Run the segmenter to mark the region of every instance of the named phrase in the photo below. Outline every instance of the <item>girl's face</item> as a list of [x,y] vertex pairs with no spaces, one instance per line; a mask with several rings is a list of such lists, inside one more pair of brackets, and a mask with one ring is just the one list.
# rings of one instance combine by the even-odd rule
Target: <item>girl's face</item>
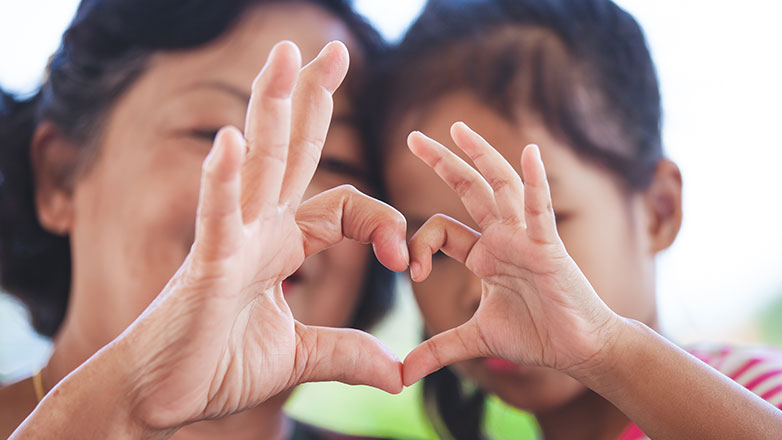
[[[539,144],[548,173],[559,232],[567,249],[605,302],[620,315],[654,325],[656,317],[653,253],[646,231],[648,227],[642,195],[627,194],[610,173],[582,160],[567,146],[561,143],[539,123],[528,120],[523,125],[510,123],[467,92],[458,92],[445,96],[415,115],[410,115],[392,135],[385,172],[392,204],[406,216],[410,233],[414,233],[433,213],[444,213],[478,230],[457,196],[430,168],[420,161],[403,146],[409,130],[420,130],[447,146],[469,162],[450,139],[449,130],[452,123],[461,120],[480,133],[519,171],[521,148],[530,143]],[[454,365],[457,373],[474,381],[484,390],[497,395],[511,405],[535,412],[541,412],[558,407],[582,394],[586,389],[573,379],[550,369],[515,365],[493,359],[475,359]],[[438,252],[433,258],[433,271],[426,281],[414,284],[413,288],[425,321],[427,334],[432,335],[457,326],[468,320],[476,309],[481,298],[481,282],[461,264]]]
[[[148,306],[182,262],[192,246],[202,163],[210,149],[215,132],[225,124],[243,128],[251,85],[275,42],[286,39],[298,44],[305,63],[314,58],[326,43],[339,38],[353,50],[353,69],[360,61],[354,40],[342,22],[317,6],[298,3],[262,6],[247,12],[240,23],[217,41],[196,50],[166,53],[153,56],[146,71],[116,102],[105,123],[99,143],[99,154],[86,174],[78,178],[70,201],[72,214],[68,224],[74,266],[71,301],[66,326],[75,326],[87,343],[98,348],[117,336]],[[368,266],[368,247],[348,241],[307,260],[299,271],[285,283],[285,292],[295,317],[306,324],[343,327],[350,323]],[[336,94],[333,122],[322,154],[323,159],[305,198],[345,182],[367,191],[365,163],[345,88],[350,86],[350,78]]]

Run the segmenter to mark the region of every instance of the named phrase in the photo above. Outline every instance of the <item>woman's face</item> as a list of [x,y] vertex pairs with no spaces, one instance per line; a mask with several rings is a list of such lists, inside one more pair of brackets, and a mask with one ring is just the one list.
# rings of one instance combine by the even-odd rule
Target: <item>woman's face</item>
[[[202,162],[211,148],[214,133],[225,124],[243,127],[252,82],[275,42],[286,39],[298,44],[305,63],[314,58],[326,43],[339,38],[352,50],[354,68],[357,61],[354,41],[342,22],[316,6],[298,3],[261,6],[246,13],[242,21],[229,33],[201,49],[155,55],[143,75],[118,99],[104,126],[99,145],[99,155],[87,173],[77,181],[73,195],[73,217],[70,235],[74,265],[72,293],[68,323],[77,322],[84,336],[98,348],[119,334],[148,306],[183,261],[192,244]],[[300,270],[285,283],[285,292],[295,317],[304,323],[325,326],[348,326],[358,300],[368,265],[368,247],[347,241],[306,261]],[[346,182],[366,191],[365,162],[346,92],[347,83],[336,93],[333,122],[322,154],[323,159],[305,197]]]
[[[437,175],[404,147],[404,140],[409,130],[420,130],[447,146],[469,162],[450,139],[449,128],[455,121],[464,121],[484,137],[520,172],[519,164],[522,148],[529,143],[538,143],[547,169],[559,232],[567,249],[605,302],[620,315],[654,325],[656,313],[654,294],[653,256],[644,234],[645,227],[641,196],[625,194],[610,174],[579,159],[572,150],[553,137],[541,124],[530,121],[523,125],[509,123],[470,94],[458,92],[445,96],[402,123],[389,142],[385,173],[392,204],[406,216],[412,234],[434,213],[444,213],[478,230],[457,196]],[[483,389],[498,396],[513,406],[538,412],[560,407],[586,390],[574,379],[550,369],[520,366],[488,359],[476,359],[455,364],[456,371],[476,382]],[[438,252],[433,258],[433,270],[428,279],[413,286],[425,323],[427,334],[432,335],[462,324],[470,318],[478,306],[481,295],[481,282],[461,264]]]

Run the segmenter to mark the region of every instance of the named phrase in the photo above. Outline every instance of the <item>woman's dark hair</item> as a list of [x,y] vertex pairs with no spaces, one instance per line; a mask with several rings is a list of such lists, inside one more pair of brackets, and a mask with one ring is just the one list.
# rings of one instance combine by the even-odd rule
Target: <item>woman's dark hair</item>
[[[50,60],[46,79],[38,92],[31,98],[20,101],[0,90],[0,286],[26,304],[31,314],[33,327],[43,335],[52,337],[61,325],[67,308],[71,278],[70,239],[47,232],[38,222],[34,201],[34,187],[30,156],[31,139],[38,122],[47,121],[82,150],[78,152],[79,158],[91,156],[105,116],[116,100],[143,72],[151,55],[160,51],[191,49],[207,44],[232,28],[248,8],[281,0],[82,0],[70,25],[64,34],[59,48]],[[365,290],[351,325],[365,329],[380,318],[393,303],[393,274],[373,260],[366,281]],[[354,12],[347,0],[299,0],[305,3],[319,5],[343,21],[356,39],[365,58],[371,62],[384,50],[384,44],[378,33],[360,16]],[[72,179],[77,170],[71,169],[64,178]],[[380,180],[369,182],[379,189]]]
[[[609,0],[430,0],[421,15],[408,31],[403,40],[377,69],[374,89],[376,142],[386,155],[404,141],[403,132],[425,116],[432,103],[450,93],[467,91],[512,124],[540,123],[581,158],[612,173],[627,191],[643,190],[651,183],[656,167],[663,156],[661,137],[661,108],[658,81],[643,32],[633,17]],[[459,379],[447,368],[426,377],[424,385],[426,407],[443,438],[472,439],[481,438],[483,399],[482,393],[463,393]]]

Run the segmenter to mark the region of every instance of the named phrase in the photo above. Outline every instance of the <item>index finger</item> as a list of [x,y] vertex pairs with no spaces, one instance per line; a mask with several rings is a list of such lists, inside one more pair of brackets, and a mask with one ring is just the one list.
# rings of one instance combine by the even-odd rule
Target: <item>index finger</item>
[[303,234],[304,250],[306,257],[338,244],[344,237],[366,243],[372,243],[377,258],[386,267],[395,271],[404,271],[409,265],[409,255],[406,240],[406,222],[404,216],[392,207],[360,192],[350,185],[344,185],[317,195],[303,203],[296,214],[296,221]]
[[408,146],[411,151],[435,171],[441,178],[459,197],[470,215],[482,228],[486,228],[493,222],[497,220],[497,207],[492,189],[481,174],[450,150],[443,145],[420,132],[412,132],[408,138]]
[[504,157],[482,137],[463,122],[457,122],[451,128],[451,135],[456,145],[467,154],[493,189],[499,213],[506,219],[524,222],[524,187],[520,177]]
[[411,263],[411,278],[417,282],[424,281],[430,274],[432,267],[432,255],[441,250],[447,255],[464,265],[473,247],[482,235],[452,218],[442,214],[436,214],[428,220],[412,237],[409,244],[409,248]]

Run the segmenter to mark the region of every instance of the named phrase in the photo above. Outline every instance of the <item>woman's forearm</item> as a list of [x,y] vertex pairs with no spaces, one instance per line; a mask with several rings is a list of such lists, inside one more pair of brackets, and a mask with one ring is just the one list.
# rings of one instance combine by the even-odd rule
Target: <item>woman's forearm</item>
[[161,432],[150,429],[134,416],[130,398],[131,388],[128,383],[129,373],[127,364],[124,360],[122,343],[113,343],[100,351],[66,377],[50,391],[37,407],[9,438],[14,440],[29,439],[48,439],[52,438],[67,439],[101,438],[122,439],[160,439],[169,437],[173,432]]
[[614,340],[592,366],[575,375],[580,381],[612,402],[639,426],[649,437],[657,439],[705,438],[779,439],[782,434],[782,412],[748,390],[674,345],[643,324],[630,320],[620,320]]

